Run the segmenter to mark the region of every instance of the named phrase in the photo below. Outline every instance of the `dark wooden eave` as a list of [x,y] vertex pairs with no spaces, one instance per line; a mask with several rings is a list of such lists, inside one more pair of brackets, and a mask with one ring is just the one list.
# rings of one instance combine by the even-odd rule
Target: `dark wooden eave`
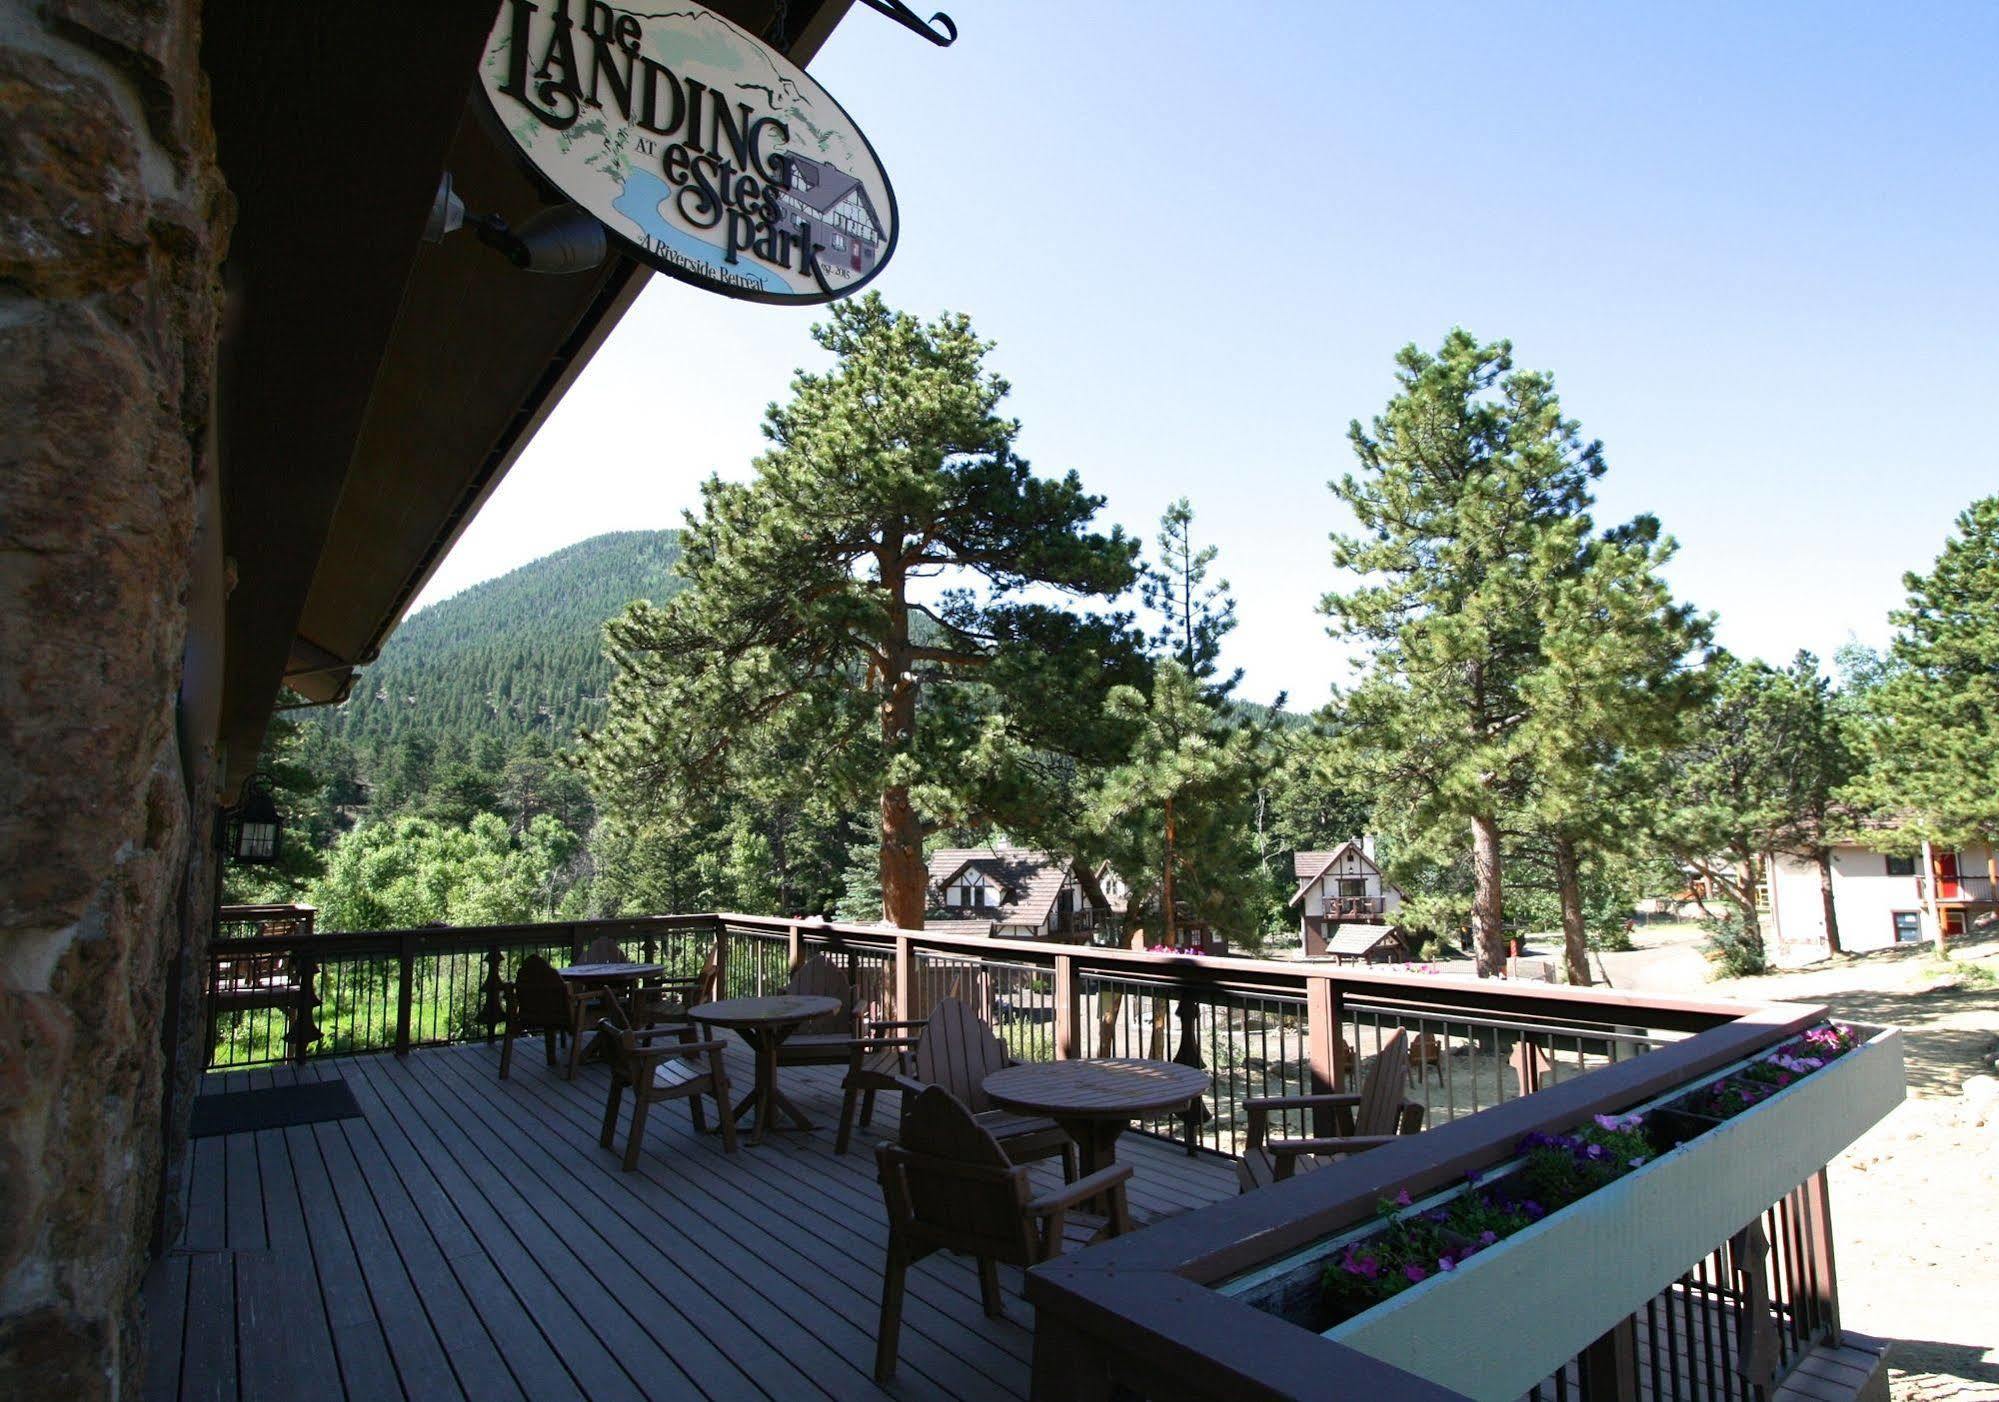
[[[202,60],[210,79],[219,158],[239,211],[224,272],[228,306],[217,374],[225,547],[235,578],[226,613],[220,730],[226,796],[252,769],[281,686],[319,703],[341,700],[530,438],[635,298],[650,273],[622,256],[591,273],[552,278],[521,273],[463,231],[434,246],[420,236],[441,173],[449,169],[469,207],[517,221],[558,198],[529,172],[488,118],[474,75],[497,0],[357,0],[319,8],[264,0],[206,0]],[[850,0],[789,0],[790,57],[806,62],[846,12]],[[770,23],[770,0],[720,0],[710,7],[757,33]]]

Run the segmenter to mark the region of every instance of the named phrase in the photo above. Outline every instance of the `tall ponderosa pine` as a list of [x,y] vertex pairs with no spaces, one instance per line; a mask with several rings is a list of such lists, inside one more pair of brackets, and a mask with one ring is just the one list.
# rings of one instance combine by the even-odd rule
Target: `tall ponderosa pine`
[[1161,914],[1161,943],[1176,944],[1180,915],[1240,938],[1260,935],[1261,874],[1254,834],[1255,805],[1271,759],[1265,731],[1219,709],[1177,661],[1158,665],[1150,696],[1125,685],[1111,690],[1105,708],[1133,725],[1134,739],[1126,759],[1096,776],[1085,821],[1095,840],[1095,849],[1125,881],[1128,890],[1127,929],[1136,929],[1145,912],[1156,905]]
[[1139,579],[1141,599],[1160,621],[1151,641],[1157,653],[1173,659],[1217,700],[1229,695],[1242,678],[1240,668],[1216,683],[1222,639],[1236,627],[1236,603],[1226,579],[1208,580],[1219,551],[1211,544],[1196,548],[1193,543],[1193,509],[1183,496],[1163,513],[1156,541],[1157,558],[1143,566]]
[[927,898],[923,838],[940,816],[978,816],[1005,764],[994,755],[1007,747],[1060,746],[1059,719],[1085,709],[1075,693],[1100,690],[1127,653],[1122,621],[1074,614],[1021,596],[1039,586],[1085,596],[1114,596],[1133,582],[1135,546],[1120,533],[1089,530],[1102,500],[1085,492],[1075,474],[1040,479],[1012,449],[1019,425],[996,412],[1009,387],[983,363],[990,348],[958,314],[925,324],[869,296],[838,304],[814,338],[838,359],[831,371],[795,377],[790,402],[769,409],[763,430],[771,442],[747,484],[710,479],[683,535],[680,571],[690,586],[662,607],[639,603],[606,627],[616,669],[607,718],[585,747],[594,785],[616,808],[644,811],[670,786],[723,786],[755,780],[755,754],[809,748],[812,787],[837,802],[879,801],[879,873],[885,917],[903,928],[921,927]]
[[1906,574],[1907,604],[1891,616],[1898,629],[1883,680],[1869,692],[1864,728],[1868,769],[1854,787],[1854,796],[1894,826],[1902,850],[1954,849],[1973,843],[1999,841],[1999,495],[1976,500],[1957,518],[1955,530],[1929,574]]
[[1760,952],[1763,944],[1757,897],[1763,862],[1773,837],[1793,816],[1789,769],[1793,748],[1790,688],[1784,674],[1759,661],[1744,662],[1722,653],[1709,665],[1709,699],[1691,719],[1686,742],[1667,761],[1659,836],[1678,861],[1735,909],[1745,940]]
[[1540,663],[1523,678],[1519,691],[1525,712],[1520,749],[1533,770],[1522,819],[1529,842],[1546,850],[1561,916],[1568,981],[1588,985],[1584,862],[1635,855],[1656,827],[1661,757],[1681,740],[1685,722],[1703,697],[1704,677],[1695,665],[1711,634],[1710,622],[1676,600],[1659,573],[1677,548],[1651,517],[1642,517],[1589,541],[1564,576],[1559,559],[1548,563],[1558,582],[1540,602]]
[[1363,581],[1322,601],[1336,628],[1375,645],[1370,677],[1347,699],[1340,723],[1360,770],[1407,805],[1418,823],[1463,825],[1470,832],[1476,882],[1472,921],[1481,973],[1494,973],[1504,959],[1500,819],[1523,794],[1530,771],[1519,752],[1519,733],[1527,713],[1521,685],[1541,663],[1542,618],[1557,583],[1572,571],[1588,527],[1590,484],[1603,470],[1600,444],[1581,440],[1577,424],[1564,418],[1550,376],[1514,370],[1509,343],[1482,345],[1461,329],[1452,331],[1434,357],[1408,345],[1397,356],[1400,391],[1367,431],[1356,421],[1348,434],[1362,469],[1332,486],[1355,513],[1362,533],[1333,536],[1335,563]]
[[1830,954],[1842,952],[1833,884],[1833,845],[1857,826],[1841,795],[1862,769],[1856,699],[1843,696],[1823,673],[1816,656],[1802,650],[1773,684],[1769,707],[1784,815],[1767,837],[1770,850],[1811,861],[1817,870],[1821,908]]

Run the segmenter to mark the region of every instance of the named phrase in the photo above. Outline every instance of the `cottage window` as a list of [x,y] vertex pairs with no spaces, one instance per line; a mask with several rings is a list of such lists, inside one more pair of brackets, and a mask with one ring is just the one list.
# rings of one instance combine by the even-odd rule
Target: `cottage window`
[[[1886,867],[1886,874],[1892,877],[1910,877],[1915,875],[1916,859],[1912,856],[1890,856],[1885,857]],[[1901,917],[1897,916],[1898,923]]]
[[1919,943],[1922,939],[1919,913],[1915,912],[1895,912],[1892,917],[1895,942],[1900,943]]

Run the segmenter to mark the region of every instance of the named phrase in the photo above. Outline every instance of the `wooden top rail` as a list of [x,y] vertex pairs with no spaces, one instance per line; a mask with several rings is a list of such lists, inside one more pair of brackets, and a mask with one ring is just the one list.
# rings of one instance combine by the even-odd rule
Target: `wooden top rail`
[[1239,992],[1302,995],[1313,980],[1329,981],[1348,999],[1415,1011],[1495,1014],[1696,1032],[1733,1021],[1745,1011],[1743,1003],[1445,975],[1417,975],[1224,956],[1199,956],[852,925],[724,913],[711,917],[733,931],[787,938],[795,926],[807,943],[890,953],[903,941],[916,951],[1048,966],[1066,959],[1077,976],[1093,974],[1180,986],[1193,983]]
[[[1386,1366],[1208,1287],[1375,1216],[1380,1202],[1403,1190],[1419,1198],[1512,1158],[1518,1141],[1530,1132],[1563,1132],[1597,1113],[1617,1113],[1777,1043],[1827,1016],[1823,1007],[1775,1003],[1737,1009],[1731,1021],[1627,1062],[1622,1062],[1178,1219],[1172,1232],[1143,1232],[1037,1268],[1028,1274],[1028,1298],[1058,1331],[1093,1337],[1120,1359],[1142,1358],[1144,1367],[1182,1381],[1177,1395],[1258,1398],[1363,1395],[1344,1381],[1363,1365]],[[1390,1397],[1448,1396],[1412,1375],[1398,1373],[1384,1391]],[[1327,1392],[1328,1379],[1341,1379],[1337,1391]]]

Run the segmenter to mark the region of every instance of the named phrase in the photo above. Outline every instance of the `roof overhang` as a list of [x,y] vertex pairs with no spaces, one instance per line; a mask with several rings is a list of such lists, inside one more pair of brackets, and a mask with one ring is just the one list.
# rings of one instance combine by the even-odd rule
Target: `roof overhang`
[[[538,276],[521,272],[463,232],[433,246],[420,237],[441,174],[448,170],[470,206],[516,222],[560,198],[532,175],[488,114],[474,76],[497,0],[371,1],[305,8],[251,0],[207,0],[202,57],[210,82],[219,158],[238,210],[224,273],[227,307],[218,357],[217,418],[226,551],[234,580],[226,611],[220,727],[225,797],[252,769],[281,686],[316,704],[341,700],[540,425],[637,296],[650,273],[621,254],[589,274]],[[850,0],[789,0],[787,54],[805,64],[844,15]],[[769,0],[717,0],[710,8],[759,33],[778,6]]]

